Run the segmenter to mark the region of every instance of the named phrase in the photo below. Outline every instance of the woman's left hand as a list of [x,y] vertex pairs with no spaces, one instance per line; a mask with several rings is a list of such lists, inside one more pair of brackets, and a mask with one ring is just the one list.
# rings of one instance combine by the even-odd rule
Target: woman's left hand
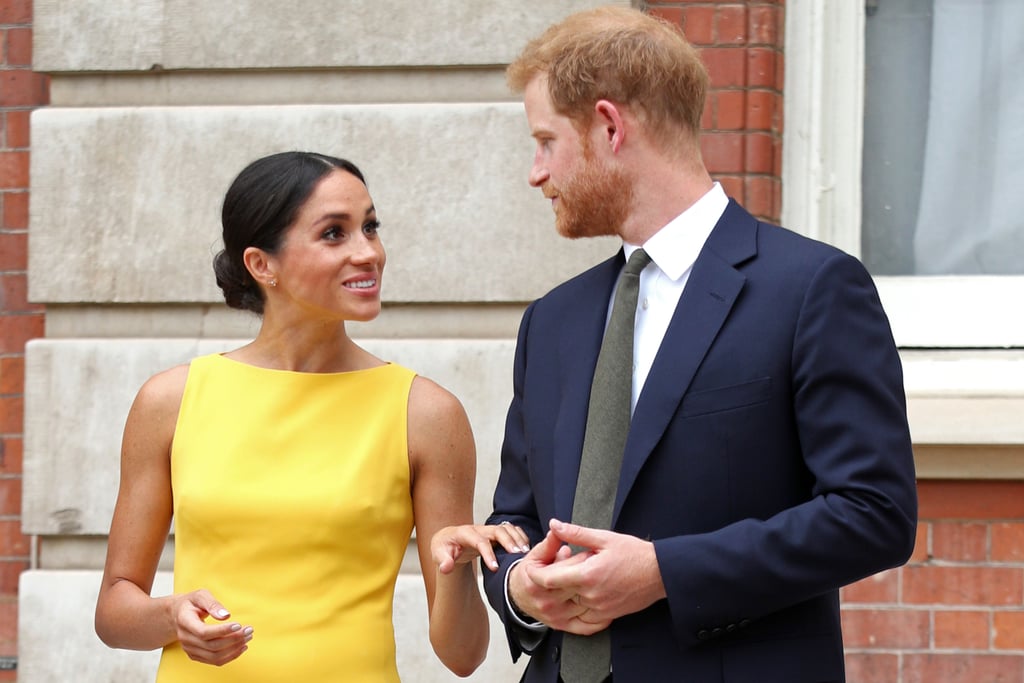
[[492,546],[498,542],[507,552],[518,553],[529,552],[529,538],[521,528],[506,522],[498,525],[464,525],[444,527],[434,534],[431,540],[431,554],[441,573],[448,574],[459,564],[470,563],[479,556],[491,570],[496,571],[498,564]]

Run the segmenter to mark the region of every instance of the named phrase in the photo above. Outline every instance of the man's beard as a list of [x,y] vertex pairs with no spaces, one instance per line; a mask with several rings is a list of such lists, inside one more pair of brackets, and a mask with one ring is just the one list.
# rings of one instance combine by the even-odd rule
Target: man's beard
[[558,197],[555,222],[557,231],[563,236],[571,239],[612,235],[618,235],[631,209],[633,198],[632,185],[623,171],[594,161],[592,156],[585,153],[583,163],[579,171],[567,181],[564,187],[555,189]]

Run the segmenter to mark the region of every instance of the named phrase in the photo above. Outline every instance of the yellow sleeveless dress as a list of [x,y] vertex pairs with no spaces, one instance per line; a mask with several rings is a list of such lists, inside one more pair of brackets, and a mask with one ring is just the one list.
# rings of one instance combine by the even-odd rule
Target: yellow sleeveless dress
[[254,627],[254,638],[239,659],[220,667],[192,662],[177,643],[163,649],[157,683],[398,682],[392,617],[394,586],[413,526],[407,439],[407,401],[415,372],[394,364],[349,373],[301,373],[257,368],[214,354],[191,361],[171,452],[175,534],[174,592],[206,588],[232,613],[231,620]]

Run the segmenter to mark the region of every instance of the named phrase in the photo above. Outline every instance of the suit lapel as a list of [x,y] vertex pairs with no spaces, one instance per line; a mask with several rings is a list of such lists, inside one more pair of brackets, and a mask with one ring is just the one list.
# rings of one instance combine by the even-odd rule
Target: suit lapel
[[556,398],[559,410],[553,442],[555,456],[553,460],[555,496],[554,506],[556,518],[566,521],[570,520],[581,458],[591,385],[605,325],[611,293],[624,261],[621,249],[615,256],[596,266],[580,283],[581,296],[566,306],[562,330],[558,337],[561,376],[558,383],[564,394]]
[[667,330],[637,403],[627,442],[613,516],[613,528],[625,500],[643,465],[661,438],[700,365],[727,318],[747,279],[734,266],[755,255],[757,221],[735,202],[731,202],[709,237],[696,262]]

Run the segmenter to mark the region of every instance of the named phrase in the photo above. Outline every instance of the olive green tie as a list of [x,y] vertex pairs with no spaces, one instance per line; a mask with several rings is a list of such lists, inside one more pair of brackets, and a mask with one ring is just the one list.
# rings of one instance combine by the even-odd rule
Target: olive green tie
[[[637,249],[630,257],[616,289],[611,314],[602,343],[593,378],[581,461],[572,514],[572,522],[589,528],[610,529],[631,414],[633,343],[640,271],[652,260],[642,249]],[[589,637],[564,633],[560,673],[565,683],[599,683],[609,676],[611,655],[609,628]]]

